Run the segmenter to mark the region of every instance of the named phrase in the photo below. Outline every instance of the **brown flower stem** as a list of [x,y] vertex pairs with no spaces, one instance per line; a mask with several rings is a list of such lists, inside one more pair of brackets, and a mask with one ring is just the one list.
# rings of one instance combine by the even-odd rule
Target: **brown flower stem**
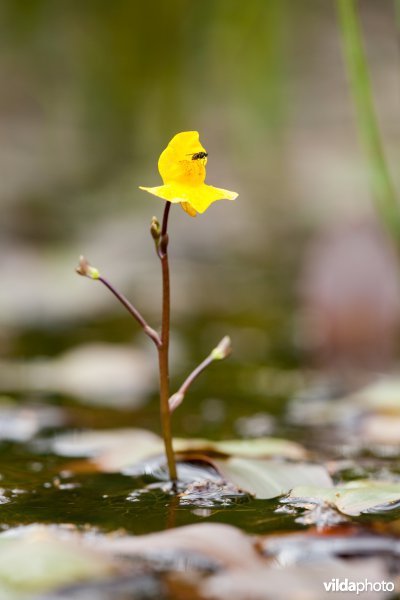
[[143,329],[146,335],[150,337],[155,344],[158,350],[159,350],[162,342],[159,336],[155,330],[149,326],[143,317],[135,307],[131,304],[129,300],[114,287],[107,279],[100,275],[97,279],[111,291],[111,292],[127,310],[136,320]]
[[164,442],[170,478],[175,488],[177,479],[177,473],[175,460],[172,443],[171,417],[169,409],[169,344],[170,322],[170,284],[168,254],[168,235],[167,231],[168,223],[168,219],[171,203],[167,201],[165,207],[158,249],[158,255],[161,261],[162,275],[162,316],[161,343],[158,347],[159,363],[160,395],[160,411]]

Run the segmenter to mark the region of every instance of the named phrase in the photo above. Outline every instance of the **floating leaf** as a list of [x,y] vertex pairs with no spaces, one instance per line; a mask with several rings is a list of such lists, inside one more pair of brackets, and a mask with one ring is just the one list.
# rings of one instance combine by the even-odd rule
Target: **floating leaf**
[[56,436],[52,442],[52,450],[61,456],[80,457],[91,457],[91,462],[88,466],[92,466],[94,470],[99,470],[105,472],[117,472],[131,466],[161,455],[164,450],[163,442],[161,438],[152,432],[141,429],[128,428],[111,430],[75,432]]
[[382,378],[351,395],[346,400],[366,408],[372,409],[383,412],[395,412],[400,413],[400,377],[382,377]]
[[54,452],[62,456],[79,457],[85,456],[90,457],[97,457],[102,455],[106,452],[111,452],[118,448],[125,448],[129,452],[133,450],[131,454],[135,460],[141,460],[143,456],[147,456],[156,454],[162,450],[162,439],[157,435],[144,429],[126,428],[124,429],[117,429],[90,431],[76,431],[55,436],[52,441],[52,448]]
[[319,483],[321,487],[328,488],[333,484],[329,475],[323,466],[307,463],[291,463],[268,459],[248,459],[235,457],[227,460],[213,460],[213,463],[225,479],[233,483],[240,488],[247,491],[260,499],[272,498],[287,493],[296,486]]
[[346,556],[346,558],[367,557],[400,557],[400,541],[390,536],[379,535],[362,530],[351,523],[340,527],[316,530],[309,530],[283,535],[268,535],[258,540],[258,546],[266,556],[273,557],[278,564],[284,567],[293,564],[309,564],[314,561],[326,560]]
[[392,445],[396,446],[400,444],[400,415],[392,414],[378,414],[374,413],[369,415],[364,418],[361,427],[360,435],[361,441],[365,444],[375,444]]
[[[382,561],[377,559],[346,561],[342,560],[320,561],[316,564],[289,565],[284,568],[277,568],[267,564],[246,569],[236,569],[232,571],[219,572],[206,579],[201,589],[206,598],[211,598],[215,600],[241,600],[245,599],[258,600],[320,600],[331,596],[348,599],[356,598],[355,588],[349,592],[326,594],[325,586],[339,581],[360,582],[364,585],[365,580],[372,581],[393,580],[388,573]],[[385,593],[367,592],[359,597],[381,599],[389,597]]]
[[42,406],[40,405],[26,407],[15,405],[6,399],[0,398],[0,440],[10,440],[20,442],[24,442],[31,439],[42,429],[49,427],[61,426],[64,422],[65,418],[62,410],[55,407]]
[[[51,443],[53,451],[62,456],[79,457],[90,457],[95,467],[101,471],[110,472],[116,472],[136,465],[152,458],[163,455],[164,447],[162,439],[154,433],[141,429],[120,429],[69,433],[56,436]],[[305,457],[306,451],[299,445],[292,441],[270,438],[263,438],[248,440],[233,440],[218,442],[194,438],[182,439],[176,438],[173,442],[175,452],[181,455],[183,460],[193,454],[202,455],[206,458],[208,454],[229,456],[248,457],[263,457],[276,456],[284,458],[300,459]]]
[[264,562],[254,546],[254,540],[235,527],[229,525],[213,523],[201,523],[141,536],[95,536],[87,540],[97,549],[116,556],[139,556],[151,559],[162,560],[174,565],[180,570],[182,569],[182,560],[193,567],[197,554],[197,560],[202,557],[203,566],[225,568],[237,568],[244,569]]
[[303,486],[295,487],[290,493],[288,499],[293,499],[296,504],[303,501],[316,502],[324,501],[334,505],[341,513],[351,516],[357,516],[363,513],[377,512],[377,513],[398,508],[400,504],[400,483],[369,480],[357,480],[343,485],[331,488],[312,486]]
[[100,553],[94,548],[84,548],[80,543],[80,539],[60,533],[56,528],[34,525],[4,532],[0,536],[0,592],[4,592],[6,598],[12,598],[16,594],[31,594],[43,592],[68,584],[95,578],[99,579],[114,572],[113,561],[108,557]]
[[291,441],[277,438],[263,437],[265,438],[248,439],[228,440],[217,442],[204,439],[174,439],[174,450],[177,452],[209,452],[220,453],[229,456],[238,456],[246,458],[256,458],[276,456],[296,460],[304,459],[307,455],[306,451],[301,445]]
[[324,389],[316,396],[311,393],[297,397],[289,404],[289,419],[296,424],[317,426],[324,425],[333,425],[339,423],[346,423],[354,426],[360,419],[368,417],[372,413],[372,418],[379,415],[389,415],[395,418],[400,418],[400,377],[382,377],[373,383],[345,397],[337,398],[333,401],[322,400],[320,396],[324,396]]
[[72,349],[56,358],[29,361],[0,360],[0,378],[2,382],[2,388],[14,392],[29,390],[42,393],[60,393],[78,398],[80,402],[97,405],[132,408],[143,404],[148,393],[152,388],[154,380],[154,370],[145,353],[127,345],[111,344],[95,344],[89,343]]

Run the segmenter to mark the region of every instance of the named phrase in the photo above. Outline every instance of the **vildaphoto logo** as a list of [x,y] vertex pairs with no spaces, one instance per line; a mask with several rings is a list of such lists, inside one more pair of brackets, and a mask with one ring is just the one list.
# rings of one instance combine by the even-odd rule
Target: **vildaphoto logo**
[[364,592],[371,591],[379,592],[380,591],[384,591],[393,592],[395,587],[393,581],[377,581],[373,582],[366,579],[362,581],[352,581],[347,578],[343,579],[333,578],[327,582],[323,582],[324,587],[326,592],[355,592],[357,595]]

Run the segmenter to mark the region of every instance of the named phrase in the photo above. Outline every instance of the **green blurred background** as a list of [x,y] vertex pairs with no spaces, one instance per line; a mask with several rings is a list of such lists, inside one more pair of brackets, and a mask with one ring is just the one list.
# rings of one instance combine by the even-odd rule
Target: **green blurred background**
[[[249,396],[270,408],[303,382],[303,366],[310,364],[308,348],[314,333],[303,313],[308,310],[301,283],[308,264],[309,244],[329,230],[372,221],[374,212],[364,158],[357,138],[356,123],[342,54],[335,2],[317,0],[225,0],[136,2],[132,0],[97,1],[3,0],[0,6],[0,210],[0,388],[7,393],[80,395],[50,374],[52,361],[84,344],[101,342],[136,348],[144,363],[155,359],[150,344],[102,287],[74,275],[78,255],[83,254],[135,302],[155,327],[159,322],[160,273],[148,231],[152,215],[162,216],[163,202],[138,190],[138,185],[158,185],[157,158],[175,132],[197,129],[208,153],[207,182],[240,193],[236,203],[217,202],[203,215],[192,219],[176,206],[170,221],[173,317],[172,375],[175,386],[226,332],[232,336],[236,352],[218,380],[215,369],[205,376],[193,393],[200,398],[238,398],[242,413]],[[359,5],[378,114],[387,157],[398,184],[400,144],[398,43],[393,1],[362,0]],[[389,324],[394,329],[399,295],[395,269],[387,268],[393,294]],[[137,395],[157,394],[155,381]],[[222,406],[210,403],[210,422]],[[182,427],[196,432],[196,426],[189,420]],[[78,356],[75,373],[83,368]]]

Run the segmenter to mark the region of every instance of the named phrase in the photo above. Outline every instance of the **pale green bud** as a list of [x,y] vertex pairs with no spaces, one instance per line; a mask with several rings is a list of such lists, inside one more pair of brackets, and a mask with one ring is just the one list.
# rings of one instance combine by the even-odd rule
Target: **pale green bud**
[[225,336],[219,343],[212,351],[210,355],[213,360],[223,360],[231,354],[232,350],[231,340],[229,336]]
[[88,261],[84,256],[80,256],[79,263],[75,270],[79,275],[87,277],[95,280],[99,279],[100,275],[99,270],[94,267],[92,267]]

